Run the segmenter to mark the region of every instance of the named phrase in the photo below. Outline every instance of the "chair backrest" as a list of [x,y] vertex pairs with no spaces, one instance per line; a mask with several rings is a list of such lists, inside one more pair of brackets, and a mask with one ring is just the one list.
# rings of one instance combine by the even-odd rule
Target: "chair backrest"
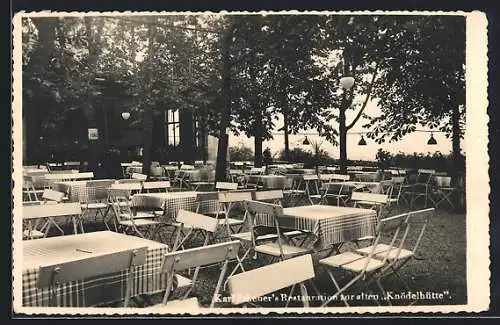
[[351,200],[354,201],[364,201],[376,203],[380,203],[384,204],[387,203],[388,199],[388,195],[386,194],[371,193],[363,192],[358,192],[354,191],[351,196]]
[[193,212],[180,209],[178,212],[176,219],[176,222],[183,224],[184,226],[191,227],[197,229],[201,229],[211,233],[215,233],[219,222],[217,218],[214,218]]
[[81,208],[80,203],[76,202],[70,203],[47,204],[35,205],[23,205],[23,219],[32,219],[50,217],[68,216],[81,214]]
[[409,212],[410,220],[410,224],[412,228],[416,228],[420,227],[420,230],[418,234],[417,238],[414,242],[412,250],[414,254],[418,248],[420,244],[431,217],[435,216],[435,208],[427,208],[421,210],[413,211]]
[[69,262],[40,267],[38,280],[37,284],[39,288],[46,288],[54,285],[58,283],[65,283],[114,273],[125,270],[133,266],[137,266],[145,264],[146,258],[147,247],[143,247],[138,249],[131,249],[119,252],[105,254],[101,254]]
[[318,175],[312,174],[305,174],[301,177],[303,177],[303,180],[308,181],[310,181],[319,180],[319,179]]
[[398,176],[396,177],[392,177],[391,179],[392,183],[397,184],[403,184],[405,181],[405,177],[403,176]]
[[147,191],[152,190],[162,190],[169,191],[167,190],[171,188],[171,183],[168,181],[153,181],[149,182],[143,182],[142,185],[143,190]]
[[173,273],[200,266],[205,266],[225,261],[226,260],[231,260],[236,258],[239,250],[240,244],[239,240],[221,243],[171,252],[166,254],[161,267],[162,273],[168,273],[173,272]]
[[132,173],[131,178],[134,179],[140,180],[143,181],[147,180],[147,178],[148,176],[144,174],[138,173]]
[[338,174],[331,174],[331,180],[334,181],[349,181],[350,179],[350,175]]
[[435,182],[436,180],[436,185],[439,187],[450,187],[451,185],[451,177],[449,176],[434,176]]
[[94,177],[94,173],[93,172],[89,172],[79,173],[78,172],[74,173],[70,173],[66,170],[65,173],[50,173],[45,175],[45,179],[50,180],[67,180],[86,179],[90,179]]
[[391,197],[393,192],[394,184],[392,181],[393,180],[383,180],[379,182],[379,184],[381,191],[380,193],[389,195],[387,196],[390,197]]
[[248,302],[254,299],[303,282],[315,277],[312,256],[308,254],[297,257],[288,259],[283,261],[234,275],[228,278],[228,284],[231,297],[231,302],[236,305]]
[[50,201],[61,202],[63,199],[65,195],[63,192],[56,191],[51,189],[45,189],[42,194],[42,199],[45,201]]
[[262,171],[264,171],[262,167],[252,167],[251,169],[250,167],[249,173],[256,174],[260,174],[264,172]]
[[113,189],[119,190],[136,191],[140,191],[142,188],[142,182],[135,182],[131,183],[119,183],[111,184],[110,188]]
[[57,306],[57,286],[62,283],[68,283],[79,280],[82,280],[115,273],[122,271],[128,270],[129,274],[126,281],[125,297],[123,306],[126,307],[129,303],[131,292],[131,287],[134,273],[133,271],[136,266],[144,265],[146,261],[147,246],[142,248],[129,250],[118,252],[98,255],[60,264],[45,266],[40,267],[37,286],[40,288],[50,288],[52,292],[49,305],[53,306]]
[[216,189],[219,190],[236,190],[238,187],[238,183],[228,182],[216,182]]
[[155,176],[160,177],[164,176],[165,172],[164,168],[158,165],[159,166],[151,166],[150,171],[151,176]]
[[273,216],[278,217],[283,215],[283,207],[279,205],[251,200],[244,201],[246,209],[249,213],[253,215],[260,214],[272,215]]
[[[391,255],[391,266],[397,259],[406,242],[410,228],[409,224],[410,216],[409,212],[401,214],[385,218],[380,221],[377,228],[378,234],[376,239],[377,243],[382,239],[390,238],[390,242],[388,244],[391,248],[379,255],[383,256],[382,261],[384,265],[389,259]],[[376,247],[374,247],[371,253],[375,253]]]
[[269,190],[265,191],[258,191],[254,192],[254,200],[257,201],[264,201],[279,200],[283,199],[283,191],[281,190]]
[[218,192],[218,199],[220,203],[241,202],[242,202],[246,200],[252,200],[252,192],[248,191],[240,191],[236,192]]
[[435,170],[427,169],[419,169],[418,172],[415,183],[425,184],[429,184],[432,178],[435,173]]

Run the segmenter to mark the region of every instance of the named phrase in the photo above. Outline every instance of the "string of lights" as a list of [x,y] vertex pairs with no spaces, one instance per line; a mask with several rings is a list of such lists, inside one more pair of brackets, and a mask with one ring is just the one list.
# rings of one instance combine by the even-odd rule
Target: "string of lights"
[[[434,138],[433,133],[443,133],[446,131],[436,130],[427,130],[417,129],[412,132],[414,132],[431,133],[430,137],[427,142],[428,145],[436,145],[438,141]],[[310,145],[310,142],[307,136],[319,136],[319,132],[298,132],[300,133],[292,134],[293,135],[301,135],[305,136],[305,137],[302,143],[304,145]],[[361,131],[357,132],[347,132],[347,135],[361,135],[361,139],[359,140],[358,145],[367,145],[367,143],[364,137],[364,135],[365,135],[371,132],[372,131]],[[270,134],[274,135],[284,135],[284,133],[276,132]]]

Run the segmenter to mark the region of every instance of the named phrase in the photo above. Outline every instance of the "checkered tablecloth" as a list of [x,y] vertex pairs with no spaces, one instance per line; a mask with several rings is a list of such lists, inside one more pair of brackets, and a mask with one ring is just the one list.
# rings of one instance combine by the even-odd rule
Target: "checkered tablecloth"
[[[195,211],[197,206],[196,197],[199,192],[191,191],[185,192],[152,193],[147,193],[135,194],[132,198],[132,206],[136,207],[158,209],[164,209],[166,216],[175,217],[179,209],[182,209],[190,211]],[[204,213],[204,211],[216,210],[217,205],[217,201],[204,202],[202,208],[198,213]]]
[[354,191],[358,191],[364,189],[368,189],[372,193],[381,193],[381,186],[379,182],[367,182],[349,181],[344,182],[334,182],[330,183],[328,191],[331,193],[338,193],[342,185],[342,194],[350,194]]
[[246,175],[245,177],[247,181],[253,184],[254,184],[258,181],[263,184],[264,189],[283,189],[285,184],[286,176],[276,175]]
[[63,192],[69,195],[70,195],[71,191],[72,188],[79,187],[84,187],[86,186],[87,180],[80,180],[78,181],[61,181],[53,182],[51,186],[52,189],[58,191]]
[[[166,245],[153,241],[108,231],[56,237],[25,241],[23,243],[22,303],[25,307],[43,307],[48,306],[50,299],[50,292],[48,288],[42,289],[37,288],[38,274],[38,267],[67,262],[78,258],[75,248],[80,246],[100,253],[144,247],[148,247],[145,265],[138,266],[135,270],[131,288],[132,296],[157,293],[165,290],[166,286],[165,276],[160,273],[162,261],[167,251]],[[128,272],[121,272],[84,280],[75,281],[60,285],[57,290],[57,299],[60,306],[69,307],[84,307],[122,300],[125,295],[126,279]]]
[[[319,246],[326,247],[335,244],[349,241],[366,236],[374,235],[376,226],[376,211],[368,209],[322,205],[312,205],[310,206],[304,206],[288,208],[284,208],[284,214],[279,220],[280,227],[291,229],[295,229],[309,231],[317,237]],[[260,225],[269,226],[271,227],[275,226],[272,216],[260,214],[256,216],[255,224]]]

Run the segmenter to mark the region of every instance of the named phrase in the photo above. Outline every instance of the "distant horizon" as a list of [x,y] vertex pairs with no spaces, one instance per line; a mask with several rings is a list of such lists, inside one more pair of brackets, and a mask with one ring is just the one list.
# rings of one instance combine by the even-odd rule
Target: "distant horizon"
[[[374,141],[364,137],[368,145],[362,146],[358,145],[360,135],[348,135],[347,140],[347,160],[355,160],[376,161],[375,155],[380,147],[394,155],[400,152],[408,155],[419,154],[432,154],[439,152],[444,155],[449,155],[452,151],[452,147],[451,138],[446,138],[444,134],[440,133],[434,134],[434,138],[438,141],[436,145],[427,145],[427,140],[431,134],[415,132],[408,135],[400,140],[389,143],[378,144]],[[263,150],[269,148],[272,154],[279,154],[284,148],[284,135],[277,135],[274,139],[263,142]],[[231,147],[244,145],[254,151],[254,137],[249,138],[243,135],[236,136],[232,134],[229,137],[229,146]],[[289,135],[289,146],[291,151],[297,147],[307,151],[312,151],[312,145],[303,145],[304,135],[299,134],[297,135]],[[335,146],[323,139],[323,142],[320,148],[324,150],[334,159],[339,159],[339,145]],[[321,137],[307,134],[307,138],[311,141],[321,142]],[[465,155],[465,140],[461,138],[461,152]]]

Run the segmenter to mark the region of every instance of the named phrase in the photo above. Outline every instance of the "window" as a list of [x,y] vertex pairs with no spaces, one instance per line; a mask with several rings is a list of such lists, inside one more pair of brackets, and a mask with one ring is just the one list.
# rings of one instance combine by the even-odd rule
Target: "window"
[[174,146],[178,146],[180,142],[180,130],[179,115],[178,110],[167,110],[164,112],[165,122],[165,141],[166,145]]

